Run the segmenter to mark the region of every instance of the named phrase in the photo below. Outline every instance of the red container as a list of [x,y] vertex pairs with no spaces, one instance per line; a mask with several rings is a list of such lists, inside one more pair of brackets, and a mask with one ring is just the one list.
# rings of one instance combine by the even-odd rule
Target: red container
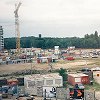
[[68,83],[69,83],[74,86],[76,84],[82,83],[81,82],[81,77],[76,74],[69,74],[68,77]]
[[48,63],[52,62],[52,58],[48,58]]
[[76,60],[72,57],[67,57],[66,59],[71,61],[72,60]]
[[84,84],[89,84],[90,83],[89,78],[89,76],[87,75],[85,76],[81,76],[81,83]]
[[10,79],[8,80],[7,81],[8,85],[17,85],[18,84],[18,80],[16,79]]
[[37,59],[37,63],[41,63],[41,60],[39,59]]
[[79,84],[80,83],[85,84],[89,84],[90,80],[89,81],[89,76],[85,74],[79,73],[75,74],[68,74],[68,82],[72,85]]

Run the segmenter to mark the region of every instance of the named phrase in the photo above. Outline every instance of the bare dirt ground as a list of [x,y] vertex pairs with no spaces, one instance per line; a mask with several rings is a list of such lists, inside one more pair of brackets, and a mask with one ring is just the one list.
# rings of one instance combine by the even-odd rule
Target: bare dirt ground
[[[41,70],[49,70],[49,66],[48,63],[39,64],[35,63],[31,64],[32,63],[21,63],[17,64],[13,64],[5,65],[0,65],[0,74],[9,73],[23,70],[30,69],[31,69],[32,66],[32,69]],[[90,65],[95,62],[91,61],[87,61],[87,62],[84,60],[80,60],[78,61],[63,62],[61,61],[57,63],[52,63],[53,70],[54,69],[55,69],[66,68],[64,69],[77,68],[86,67],[86,63]]]

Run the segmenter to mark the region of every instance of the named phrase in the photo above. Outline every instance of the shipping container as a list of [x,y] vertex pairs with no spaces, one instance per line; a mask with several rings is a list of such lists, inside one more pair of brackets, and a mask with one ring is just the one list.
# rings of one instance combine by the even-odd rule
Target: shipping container
[[75,60],[75,58],[71,57],[67,57],[66,59],[70,61]]
[[18,80],[16,79],[8,79],[7,82],[8,85],[18,85]]
[[68,81],[71,85],[80,84],[80,83],[85,84],[89,84],[89,76],[85,74],[79,73],[75,74],[68,74]]
[[71,85],[75,85],[76,84],[81,83],[81,79],[80,76],[79,76],[76,74],[68,74],[68,81]]
[[81,78],[81,83],[84,84],[89,84],[90,83],[89,76],[85,74],[78,74]]
[[37,59],[37,63],[41,63],[41,60],[39,59]]

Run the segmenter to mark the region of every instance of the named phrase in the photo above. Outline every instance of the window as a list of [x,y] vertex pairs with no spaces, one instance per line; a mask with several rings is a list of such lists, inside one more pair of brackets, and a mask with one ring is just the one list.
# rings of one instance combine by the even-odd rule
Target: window
[[29,88],[31,88],[35,86],[35,81],[30,81],[27,83]]
[[55,79],[55,84],[61,84],[61,79]]
[[53,80],[46,80],[46,85],[53,85]]

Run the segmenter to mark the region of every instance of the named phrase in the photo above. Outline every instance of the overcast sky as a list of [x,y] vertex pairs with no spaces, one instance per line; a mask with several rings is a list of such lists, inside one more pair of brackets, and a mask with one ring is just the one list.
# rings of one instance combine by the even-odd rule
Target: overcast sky
[[[100,0],[21,0],[22,4],[19,10],[20,29],[21,38],[23,36],[38,36],[39,33],[43,34],[42,35],[42,37],[71,37],[75,36],[78,37],[82,37],[86,34],[88,33],[89,34],[93,33],[97,30],[100,36]],[[0,0],[0,25],[2,25],[4,29],[4,37],[14,37],[15,35],[15,27],[14,25],[15,21],[14,15],[15,5],[16,1],[19,2],[19,0]]]

